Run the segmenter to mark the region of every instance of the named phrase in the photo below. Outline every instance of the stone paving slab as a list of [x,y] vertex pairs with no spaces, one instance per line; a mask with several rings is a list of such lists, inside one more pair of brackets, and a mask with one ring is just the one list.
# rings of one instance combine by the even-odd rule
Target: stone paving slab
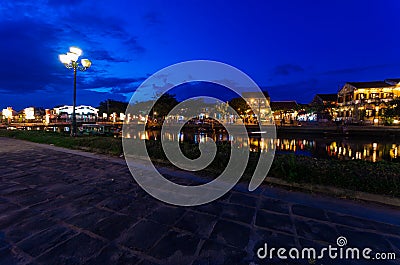
[[[187,264],[191,265],[226,264],[400,264],[399,259],[393,261],[331,260],[327,259],[314,261],[304,260],[259,259],[255,253],[267,242],[269,247],[282,247],[291,248],[335,246],[338,236],[345,236],[350,247],[369,247],[377,251],[395,252],[400,259],[400,212],[398,208],[342,200],[263,186],[252,193],[246,191],[246,184],[239,184],[230,192],[214,202],[194,207],[177,207],[163,203],[151,197],[135,183],[123,159],[104,156],[0,137],[0,265],[17,264],[133,264],[137,265],[156,264]],[[206,181],[193,174],[178,172],[168,168],[158,169],[179,183],[198,184]],[[138,172],[145,175],[147,169],[138,161],[136,166]]]

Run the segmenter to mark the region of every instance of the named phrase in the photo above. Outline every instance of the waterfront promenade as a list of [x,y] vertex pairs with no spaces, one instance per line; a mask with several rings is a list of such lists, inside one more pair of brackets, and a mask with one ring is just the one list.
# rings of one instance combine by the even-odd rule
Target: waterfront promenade
[[[203,206],[191,207],[177,207],[165,204],[151,197],[136,184],[130,174],[124,159],[98,155],[0,137],[0,264],[94,264],[176,264],[202,265],[216,264],[399,264],[399,260],[392,261],[332,260],[313,261],[301,260],[257,259],[256,251],[267,242],[270,248],[310,247],[321,248],[330,244],[336,246],[336,239],[340,236],[346,237],[349,247],[369,247],[375,252],[395,252],[400,259],[400,212],[398,208],[350,201],[289,191],[264,185],[251,193],[246,190],[246,183],[238,184],[235,189],[216,201]],[[194,184],[201,181],[192,175],[179,173],[167,168],[160,168],[162,172],[169,175],[169,179],[181,183]],[[137,170],[139,174],[146,174],[146,170],[138,159]]]

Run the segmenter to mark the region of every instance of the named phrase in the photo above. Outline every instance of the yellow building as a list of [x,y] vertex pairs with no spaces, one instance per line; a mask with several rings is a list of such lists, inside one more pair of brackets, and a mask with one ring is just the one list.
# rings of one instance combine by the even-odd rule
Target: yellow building
[[17,113],[12,107],[8,107],[5,109],[3,109],[1,115],[2,113],[2,121],[7,120],[5,121],[11,122],[17,114]]
[[361,121],[367,124],[381,124],[381,116],[384,112],[387,106],[387,103],[397,97],[400,97],[400,79],[388,79],[384,81],[360,82],[347,82],[338,93],[338,119],[340,119],[351,122],[359,122]]
[[243,99],[246,101],[247,105],[251,107],[254,111],[253,116],[254,114],[255,118],[260,117],[261,122],[272,122],[271,110],[270,105],[270,97],[267,91],[262,91],[264,92],[243,92],[242,95]]
[[270,103],[274,118],[276,124],[281,124],[279,125],[288,124],[293,124],[296,119],[297,119],[298,111],[299,107],[296,101],[273,101]]

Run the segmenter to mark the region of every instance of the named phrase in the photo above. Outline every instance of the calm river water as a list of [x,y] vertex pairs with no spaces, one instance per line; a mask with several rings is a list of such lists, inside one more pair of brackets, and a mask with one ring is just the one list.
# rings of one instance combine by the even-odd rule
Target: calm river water
[[[328,158],[346,160],[358,159],[375,162],[384,160],[395,162],[400,162],[400,139],[376,138],[378,139],[364,138],[329,138],[306,136],[281,136],[273,141],[271,140],[262,141],[257,135],[249,137],[249,141],[246,141],[244,137],[238,137],[234,139],[225,132],[217,133],[193,132],[187,132],[174,135],[170,134],[163,136],[169,140],[177,140],[181,142],[185,142],[198,143],[203,141],[207,141],[207,136],[218,142],[232,142],[250,146],[250,150],[255,152],[260,151],[266,151],[274,147],[277,153],[292,153],[296,155],[302,155],[320,158]],[[147,131],[146,133],[138,136],[142,139],[159,140],[161,135],[160,131]]]

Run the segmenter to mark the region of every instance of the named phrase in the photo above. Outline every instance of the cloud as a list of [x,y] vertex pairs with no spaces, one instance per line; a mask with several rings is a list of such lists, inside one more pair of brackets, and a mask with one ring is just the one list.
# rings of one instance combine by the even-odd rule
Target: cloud
[[282,64],[284,65],[279,65],[274,68],[273,73],[275,75],[286,76],[290,75],[294,73],[304,72],[304,70],[301,66],[293,64]]
[[125,41],[124,42],[124,43],[128,48],[129,49],[137,53],[144,53],[146,50],[142,45],[141,46],[137,40],[137,37],[131,37]]
[[[112,93],[121,94],[127,91],[131,92],[136,83],[144,80],[144,78],[126,78],[118,77],[118,72],[109,73],[110,69],[117,69],[121,63],[126,63],[132,60],[131,54],[133,49],[136,53],[142,53],[147,50],[138,42],[138,37],[127,31],[127,26],[120,18],[107,16],[104,12],[88,12],[90,5],[96,5],[96,2],[79,1],[59,2],[55,1],[39,0],[34,3],[23,1],[9,1],[0,7],[0,35],[3,39],[0,43],[0,54],[3,66],[0,72],[0,90],[2,94],[13,95],[31,93],[43,96],[47,94],[50,99],[55,95],[72,90],[72,71],[66,69],[58,60],[58,54],[67,52],[69,46],[76,45],[83,49],[84,56],[92,60],[93,64],[89,74],[80,75],[78,79],[79,89],[86,90],[104,87],[110,88]],[[77,2],[81,6],[86,8],[77,8]],[[35,99],[26,99],[27,103]]]
[[357,73],[369,70],[376,69],[391,67],[392,66],[397,66],[394,64],[383,64],[379,65],[374,65],[355,67],[349,68],[345,68],[333,70],[326,71],[319,74],[326,75],[337,75],[348,74]]
[[104,50],[93,50],[95,51],[91,51],[91,58],[95,60],[105,61],[110,62],[129,62],[133,60],[129,58],[123,58],[116,56],[112,56],[108,51]]
[[143,18],[145,22],[146,25],[151,26],[161,24],[160,14],[159,14],[155,12],[149,12],[143,16]]
[[58,41],[58,28],[51,25],[40,23],[29,18],[16,21],[4,21],[0,23],[0,35],[4,38],[0,43],[0,55],[4,66],[0,72],[0,89],[4,91],[19,93],[27,90],[31,91],[40,90],[47,84],[62,81],[64,77],[52,74],[58,71],[62,65],[58,62],[57,54],[52,46],[50,42],[43,42],[43,39],[50,39],[54,41]]
[[91,88],[110,87],[121,87],[144,81],[146,79],[145,77],[133,78],[129,78],[109,77],[98,77],[98,76],[90,80],[85,80],[85,82],[84,82],[87,86]]
[[113,94],[118,95],[123,95],[127,93],[131,93],[135,91],[138,86],[146,79],[146,77],[130,78],[106,77],[101,77],[97,76],[93,78],[88,78],[80,82],[80,86],[87,90],[99,92],[104,92]]

